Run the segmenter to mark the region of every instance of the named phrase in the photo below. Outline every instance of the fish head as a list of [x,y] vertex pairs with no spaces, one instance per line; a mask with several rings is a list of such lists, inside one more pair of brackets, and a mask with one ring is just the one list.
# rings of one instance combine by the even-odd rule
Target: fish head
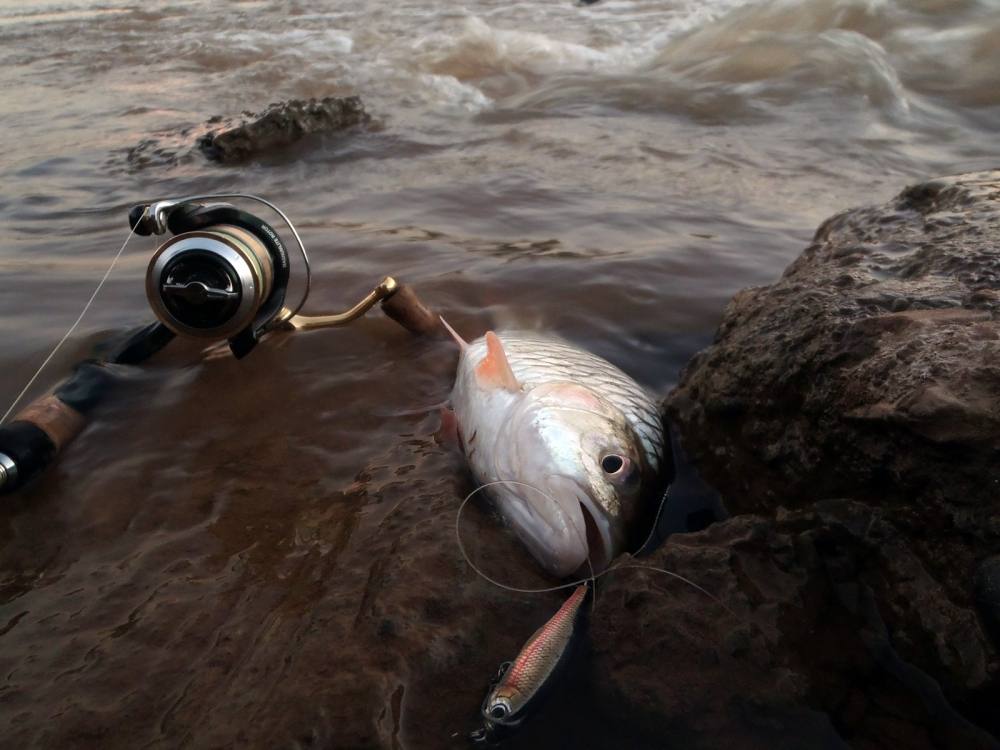
[[572,382],[550,382],[526,392],[512,411],[500,435],[496,475],[513,481],[500,486],[506,518],[540,564],[555,576],[603,570],[617,555],[626,550],[636,522],[642,520],[646,492],[655,480],[641,442],[624,413],[592,389]]
[[499,684],[491,689],[482,706],[482,714],[488,725],[500,726],[511,725],[518,723],[515,714],[517,710],[525,701],[517,689],[505,684]]

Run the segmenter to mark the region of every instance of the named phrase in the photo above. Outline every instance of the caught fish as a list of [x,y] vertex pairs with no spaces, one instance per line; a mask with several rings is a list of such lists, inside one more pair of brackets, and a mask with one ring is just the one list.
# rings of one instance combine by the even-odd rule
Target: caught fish
[[539,563],[551,574],[562,577],[591,566],[595,572],[605,568],[620,552],[637,547],[648,532],[662,492],[664,467],[664,432],[658,409],[649,394],[634,380],[606,360],[559,339],[534,333],[489,333],[467,344],[444,322],[462,349],[451,401],[453,413],[443,413],[443,429],[451,425],[477,480],[482,484],[499,483],[489,488],[502,515]]
[[474,739],[486,739],[501,729],[510,729],[518,726],[536,705],[564,666],[589,587],[585,584],[577,587],[552,618],[531,636],[513,662],[505,663],[501,668],[482,705],[482,715],[485,723],[482,731],[474,735]]

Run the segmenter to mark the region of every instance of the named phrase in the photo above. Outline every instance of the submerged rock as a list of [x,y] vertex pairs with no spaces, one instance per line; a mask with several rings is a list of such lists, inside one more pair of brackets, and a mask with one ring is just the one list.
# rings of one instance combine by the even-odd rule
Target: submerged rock
[[198,139],[198,147],[211,159],[226,163],[241,161],[258,154],[286,147],[309,135],[333,133],[370,122],[370,117],[365,110],[359,97],[327,97],[320,100],[293,100],[269,105],[268,109],[256,114],[246,112],[240,122],[224,121],[222,129],[205,134]]
[[126,159],[131,169],[171,166],[196,158],[201,154],[215,162],[234,163],[273,153],[290,146],[308,136],[335,134],[354,127],[368,124],[372,121],[358,96],[303,100],[293,100],[271,104],[261,113],[245,112],[239,117],[214,116],[200,125],[185,125],[156,132],[129,150]]
[[[748,635],[695,633],[686,650],[670,642],[690,605],[655,598],[640,619],[661,630],[662,660],[694,671],[693,659],[701,658],[703,694],[683,696],[650,687],[645,699],[658,725],[679,714],[685,700],[699,706],[715,690],[722,722],[735,710],[790,720],[781,707],[813,707],[829,717],[837,734],[853,746],[998,746],[995,740],[969,722],[1000,732],[994,709],[1000,699],[1000,643],[996,631],[1000,514],[1000,171],[937,180],[907,189],[887,205],[844,212],[821,225],[812,243],[774,285],[741,291],[728,306],[714,343],[694,358],[664,406],[681,431],[685,450],[702,475],[722,492],[728,510],[741,515],[696,537],[676,538],[658,556],[670,569],[714,575],[725,602],[752,625]],[[615,654],[605,670],[621,696],[636,695],[617,675],[629,657]],[[624,614],[611,614],[605,627],[622,631],[616,642],[633,643]],[[721,644],[728,638],[748,654],[743,669]],[[627,601],[641,583],[613,583]]]

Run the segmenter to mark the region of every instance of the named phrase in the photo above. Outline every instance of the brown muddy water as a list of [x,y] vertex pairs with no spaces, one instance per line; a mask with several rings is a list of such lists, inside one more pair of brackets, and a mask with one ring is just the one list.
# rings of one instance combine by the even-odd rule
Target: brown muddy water
[[[710,339],[726,300],[741,287],[772,281],[805,245],[820,220],[845,207],[887,199],[906,183],[941,174],[996,166],[1000,155],[1000,2],[981,0],[610,0],[582,9],[565,2],[171,2],[0,2],[0,354],[3,409],[75,317],[124,235],[127,207],[142,199],[217,191],[258,192],[295,218],[316,264],[311,311],[343,307],[386,273],[407,281],[468,336],[496,323],[551,330],[604,355],[662,395],[685,361]],[[560,598],[519,596],[490,588],[463,564],[450,534],[456,508],[470,486],[460,458],[434,443],[438,404],[447,397],[456,355],[446,342],[420,342],[375,314],[351,328],[268,340],[248,360],[200,362],[197,348],[174,345],[139,372],[123,373],[124,385],[46,476],[0,509],[0,744],[10,747],[227,747],[347,746],[375,741],[345,730],[369,715],[399,747],[444,747],[473,727],[486,680],[555,608]],[[130,166],[126,152],[145,139],[282,99],[360,93],[378,127],[324,139],[238,167],[218,167],[192,155],[175,164]],[[82,325],[39,382],[36,395],[57,383],[96,341],[149,320],[141,277],[154,244],[137,239]],[[539,720],[554,728],[524,738],[523,746],[614,746],[629,718],[606,719],[603,730],[564,730],[580,714],[565,708]],[[510,539],[482,523],[477,542],[500,562]],[[457,659],[445,642],[479,627]],[[500,623],[494,632],[469,613],[472,606]]]

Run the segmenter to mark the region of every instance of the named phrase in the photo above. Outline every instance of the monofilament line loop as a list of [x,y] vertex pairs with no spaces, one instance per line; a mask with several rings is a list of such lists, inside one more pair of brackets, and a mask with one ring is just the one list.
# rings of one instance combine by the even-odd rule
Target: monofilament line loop
[[[112,272],[130,240],[135,235],[135,227],[140,222],[136,222],[130,231],[123,244],[113,258],[110,264],[77,318],[37,369],[13,401],[10,406],[0,419],[0,424],[5,423],[18,404],[63,345],[75,331],[87,313]],[[145,210],[139,221],[145,217],[149,209]]]
[[481,570],[471,559],[462,541],[460,530],[460,523],[462,512],[470,500],[479,492],[490,487],[500,485],[512,485],[524,487],[536,492],[548,500],[554,502],[546,493],[529,484],[514,480],[497,480],[479,486],[467,495],[460,505],[456,515],[455,530],[457,543],[462,556],[477,575],[492,584],[500,588],[517,593],[544,593],[578,586],[589,581],[595,580],[597,576],[593,575],[593,570],[588,550],[587,563],[591,570],[591,576],[551,587],[529,589],[510,586],[494,579]]
[[[550,587],[536,588],[523,588],[507,585],[491,577],[473,562],[465,547],[461,537],[460,527],[461,515],[469,501],[479,492],[489,487],[499,485],[512,485],[524,487],[534,491],[549,501],[554,502],[552,498],[538,488],[526,483],[514,480],[498,480],[478,486],[464,498],[457,511],[455,525],[456,540],[461,554],[472,570],[479,576],[491,584],[503,589],[517,593],[533,594],[550,592],[578,586],[589,582],[592,586],[596,586],[596,580],[616,570],[634,569],[647,570],[667,575],[684,583],[705,595],[736,619],[742,621],[738,615],[717,597],[696,583],[683,576],[663,568],[644,564],[628,563],[610,567],[595,575],[588,552],[587,562],[591,572],[590,576]],[[665,493],[656,517],[657,523],[668,493]],[[652,533],[643,546],[647,546]]]

